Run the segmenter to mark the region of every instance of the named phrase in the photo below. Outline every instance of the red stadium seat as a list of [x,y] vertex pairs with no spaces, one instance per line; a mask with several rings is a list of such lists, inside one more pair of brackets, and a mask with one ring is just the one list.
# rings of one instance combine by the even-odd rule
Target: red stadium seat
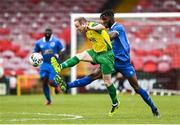
[[16,44],[12,45],[9,49],[14,52],[16,53],[20,48],[20,46],[18,45],[14,45]]
[[4,47],[7,46],[11,46],[12,44],[13,43],[9,40],[0,40],[0,45]]
[[176,37],[179,38],[180,38],[180,32],[178,32],[177,34],[176,32]]
[[149,54],[157,57],[161,56],[163,54],[163,50],[157,49],[155,50],[151,50]]
[[19,50],[14,54],[19,57],[24,58],[26,57],[28,53],[27,52],[22,50]]
[[5,76],[14,76],[15,75],[15,71],[11,69],[4,69],[4,72]]
[[41,1],[39,0],[30,0],[30,2],[34,4],[37,4]]
[[155,62],[151,61],[147,61],[147,62],[143,64],[143,71],[146,72],[153,73],[157,71],[157,64]]
[[178,49],[179,51],[179,44],[177,43],[171,43],[167,45],[167,49],[166,47],[165,53],[172,55],[177,52]]
[[8,40],[0,40],[0,44],[1,48],[0,50],[2,51],[9,50],[12,45],[12,42]]
[[161,55],[163,56],[159,57],[158,62],[158,66],[157,67],[159,72],[161,73],[165,73],[171,70],[171,64],[172,60],[170,56],[168,55]]
[[15,56],[13,55],[15,55],[13,51],[9,50],[4,50],[6,51],[2,52],[2,57],[5,58],[11,58]]
[[135,10],[135,12],[178,12],[179,8],[178,7],[178,0],[163,0],[163,2],[160,0],[151,1],[151,2],[148,0],[140,0]]
[[43,37],[44,35],[44,33],[32,33],[31,36],[33,39],[37,40]]
[[7,28],[0,28],[0,35],[9,35],[10,34],[10,30]]
[[[23,58],[27,57],[27,53],[32,51],[35,41],[43,37],[44,27],[48,26],[53,29],[60,39],[64,40],[66,45],[70,45],[70,27],[69,29],[70,20],[69,13],[78,12],[76,13],[87,12],[97,12],[103,5],[107,0],[90,1],[86,0],[85,2],[80,0],[76,0],[76,4],[70,4],[72,3],[65,0],[31,0],[27,2],[23,0],[20,0],[20,2],[11,0],[2,0],[0,6],[0,24],[2,24],[2,27],[0,27],[0,54],[7,50],[11,51],[15,54],[14,56],[18,57]],[[135,55],[133,59],[135,66],[135,70],[141,70],[143,67],[143,58],[150,55],[154,56],[159,57],[164,53],[170,54],[172,57],[172,67],[176,69],[180,67],[179,60],[179,43],[180,34],[179,27],[169,25],[167,26],[159,24],[156,26],[152,26],[156,20],[165,20],[170,21],[173,19],[161,19],[152,19],[145,21],[145,25],[137,20],[133,21],[122,22],[125,26],[130,37],[129,38],[132,48],[136,49]],[[145,11],[143,12],[167,11],[179,11],[178,4],[179,6],[179,0],[164,0],[163,2],[160,0],[156,0],[149,2],[149,0],[139,0],[138,9],[134,11],[138,12]],[[153,63],[148,63],[146,64],[150,66],[145,67],[147,72],[149,67],[153,70]],[[161,53],[162,52],[157,49],[164,48],[167,47],[166,51]],[[165,66],[164,62],[160,64],[161,69]],[[177,18],[172,20],[180,21],[180,19]],[[8,60],[11,61],[12,55],[7,58],[11,58]],[[14,10],[17,10],[17,14],[14,13]],[[5,40],[3,39],[11,39],[11,41]],[[151,38],[152,41],[148,40]],[[11,7],[8,6],[11,5]],[[61,7],[58,6],[61,5]]]
[[158,67],[157,65],[158,72],[162,73],[166,73],[166,72],[170,71],[171,67],[171,64],[167,62],[158,62]]
[[180,69],[180,55],[179,57],[180,50],[179,53],[175,53],[172,57],[172,68],[175,69]]
[[21,63],[22,63],[22,59],[19,57],[14,56],[14,57],[9,60],[10,62],[17,65]]
[[132,60],[135,70],[139,71],[143,69],[143,64],[142,57],[138,56],[136,58],[135,56]]
[[145,56],[148,55],[148,52],[144,50],[140,50],[139,48],[139,50],[135,50],[135,55],[141,56]]
[[148,72],[152,73],[157,71],[157,66],[158,58],[154,56],[146,56],[148,57],[144,57],[143,62],[143,70],[144,72]]
[[59,38],[64,40],[65,44],[68,45],[70,44],[70,35],[71,37],[70,31],[70,27],[68,27],[62,31],[63,32],[58,35]]
[[16,71],[16,75],[23,75],[24,74],[24,70],[22,69],[16,69],[15,73]]

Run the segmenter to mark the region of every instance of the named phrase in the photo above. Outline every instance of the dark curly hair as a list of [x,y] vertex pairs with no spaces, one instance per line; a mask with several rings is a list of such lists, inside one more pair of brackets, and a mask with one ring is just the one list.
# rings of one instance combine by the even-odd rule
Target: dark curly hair
[[114,14],[113,10],[105,10],[101,13],[100,18],[106,17],[109,17],[114,18]]

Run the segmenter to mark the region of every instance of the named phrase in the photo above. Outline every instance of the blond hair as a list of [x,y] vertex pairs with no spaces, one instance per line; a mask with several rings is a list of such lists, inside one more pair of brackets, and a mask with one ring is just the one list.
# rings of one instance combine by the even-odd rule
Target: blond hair
[[87,22],[86,18],[82,17],[79,17],[75,19],[74,22],[78,21],[81,25],[82,24],[86,22]]

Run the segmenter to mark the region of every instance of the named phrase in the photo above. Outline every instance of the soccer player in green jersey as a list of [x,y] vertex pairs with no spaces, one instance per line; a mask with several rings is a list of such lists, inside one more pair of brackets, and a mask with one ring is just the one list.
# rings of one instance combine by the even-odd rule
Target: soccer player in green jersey
[[[90,49],[78,54],[59,65],[57,62],[55,57],[52,57],[51,59],[51,63],[56,73],[60,74],[61,70],[65,69],[66,68],[72,67],[79,63],[81,61],[90,62],[101,65],[100,66],[100,69],[102,73],[102,78],[103,76],[104,83],[107,88],[109,94],[112,101],[112,108],[110,114],[109,112],[109,116],[111,116],[117,111],[118,107],[118,102],[116,92],[116,90],[114,86],[111,82],[111,74],[115,71],[114,68],[114,55],[112,49],[111,41],[109,36],[103,25],[98,23],[92,22],[87,21],[84,17],[80,17],[76,19],[75,19],[74,23],[77,30],[77,31],[81,32],[86,33],[86,37],[92,42],[92,49]],[[56,78],[56,81],[61,81],[58,83],[62,83],[61,80],[61,79],[58,75]]]

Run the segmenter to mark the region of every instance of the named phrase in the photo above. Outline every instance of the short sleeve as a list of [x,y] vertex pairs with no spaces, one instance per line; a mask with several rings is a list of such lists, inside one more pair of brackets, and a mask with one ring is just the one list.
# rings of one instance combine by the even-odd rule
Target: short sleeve
[[112,30],[111,32],[115,32],[119,34],[117,35],[119,35],[122,29],[123,28],[119,26],[115,26]]
[[66,49],[65,48],[61,41],[59,40],[57,40],[57,45],[58,51],[62,52]]
[[34,48],[34,52],[40,52],[41,51],[39,45],[37,41]]

